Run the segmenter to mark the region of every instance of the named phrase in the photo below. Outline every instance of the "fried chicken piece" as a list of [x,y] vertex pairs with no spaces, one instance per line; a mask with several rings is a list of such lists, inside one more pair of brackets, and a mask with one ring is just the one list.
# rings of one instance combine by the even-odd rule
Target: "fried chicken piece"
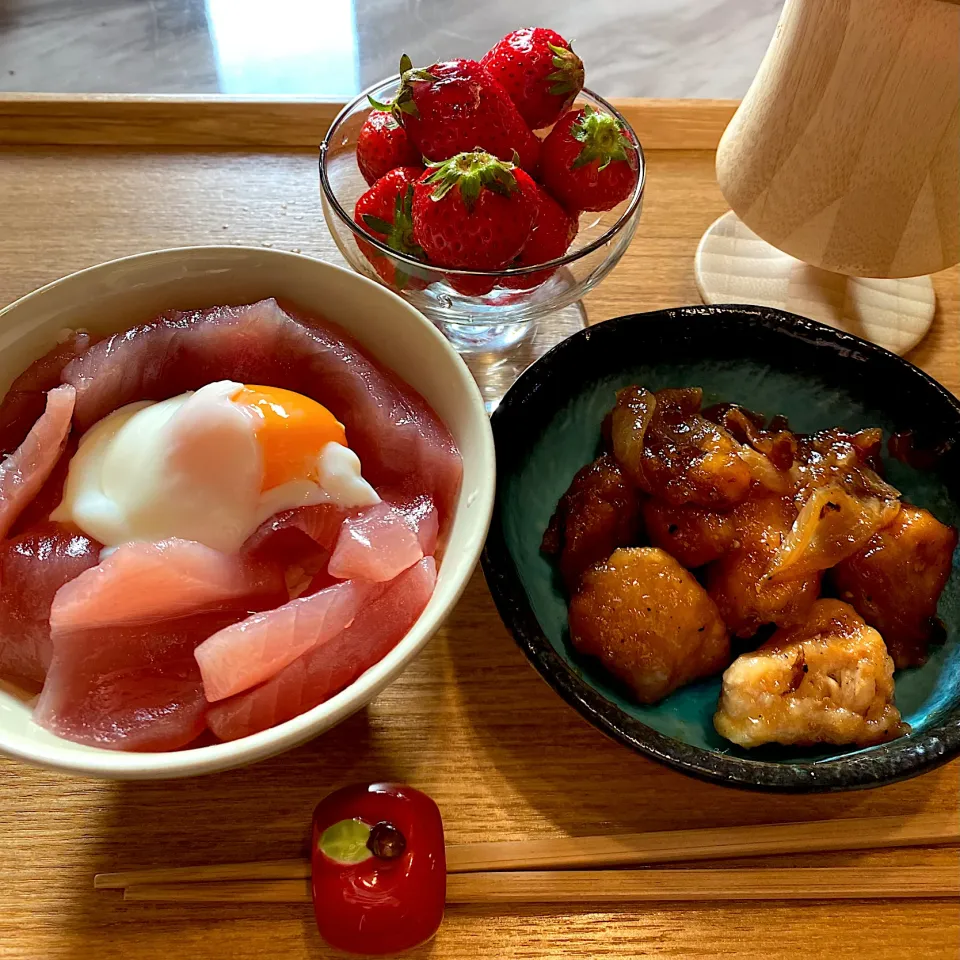
[[892,739],[907,731],[894,704],[893,662],[879,633],[865,623],[851,606],[836,600],[818,600],[804,625],[779,632],[755,652],[739,656],[723,675],[722,692],[713,724],[722,736],[745,748],[770,743],[805,746],[821,743],[866,746]]
[[687,568],[697,568],[721,557],[731,545],[736,532],[732,514],[692,505],[675,506],[653,498],[644,501],[641,508],[648,537],[653,546],[664,549]]
[[936,619],[937,603],[951,573],[953,555],[958,542],[957,530],[941,523],[927,510],[905,504],[892,523],[875,534],[861,550],[835,567],[831,574],[833,586],[840,597],[851,604],[866,621],[880,632],[897,668],[918,665],[925,661],[929,644],[941,628]]
[[822,574],[817,571],[792,579],[774,580],[767,576],[772,563],[797,514],[791,497],[765,497],[740,505],[733,513],[731,522],[736,531],[736,538],[727,552],[707,568],[707,588],[728,628],[739,638],[750,638],[765,624],[787,627],[803,623],[820,591]]
[[635,543],[640,530],[640,511],[637,493],[613,456],[605,455],[578,471],[567,491],[560,500],[544,535],[541,548],[548,555],[559,555],[560,571],[568,590],[574,593],[584,571],[595,563],[607,559],[616,548]]
[[882,479],[873,467],[880,465],[879,456],[882,444],[882,431],[873,428],[852,434],[837,428],[800,438],[795,463],[791,473],[796,489],[795,502],[799,513],[770,566],[769,574],[774,580],[793,579],[830,568],[858,551],[878,531],[892,522],[900,509],[899,492]]
[[572,598],[569,615],[572,643],[581,653],[598,657],[606,669],[627,683],[639,703],[655,703],[683,685],[722,670],[730,658],[729,636],[716,608],[696,579],[666,552],[656,548],[617,549],[608,561],[586,572],[579,592]]
[[614,454],[633,482],[642,490],[673,505],[693,504],[724,509],[741,502],[749,495],[753,480],[751,469],[741,456],[742,447],[722,428],[698,414],[703,392],[698,388],[662,390],[655,394],[641,387],[633,386],[620,391],[611,417],[611,434]]

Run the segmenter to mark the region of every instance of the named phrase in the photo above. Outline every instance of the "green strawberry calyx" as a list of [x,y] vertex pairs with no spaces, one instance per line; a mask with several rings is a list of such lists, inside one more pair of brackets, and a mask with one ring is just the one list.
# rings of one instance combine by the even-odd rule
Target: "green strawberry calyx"
[[611,114],[599,111],[588,105],[583,108],[581,116],[572,125],[570,129],[571,136],[583,145],[577,158],[571,166],[574,170],[597,160],[601,161],[597,170],[604,170],[612,161],[625,161],[633,168],[636,164],[636,150],[624,134],[624,124]]
[[393,114],[397,121],[402,124],[402,114],[407,114],[415,117],[419,117],[419,111],[413,99],[413,84],[417,82],[433,82],[437,78],[427,70],[422,68],[414,68],[411,59],[407,54],[402,54],[400,61],[400,67],[401,81],[395,99],[391,102],[384,102],[376,100],[373,96],[368,95],[368,101],[374,109],[387,111]]
[[424,183],[432,185],[431,200],[439,202],[457,186],[464,204],[469,213],[483,189],[489,189],[504,196],[509,196],[520,189],[513,171],[518,168],[515,162],[502,161],[486,152],[477,150],[460,153],[447,160],[427,164],[427,169],[431,171]]
[[[361,218],[365,226],[375,233],[392,250],[409,257],[422,261],[427,260],[423,250],[414,240],[412,215],[413,185],[409,184],[405,190],[397,195],[395,203],[393,223],[371,214],[363,214]],[[409,275],[395,265],[395,276],[398,289],[403,289],[409,280]]]
[[572,43],[567,47],[547,43],[552,55],[552,64],[555,68],[554,72],[547,75],[546,79],[552,82],[547,91],[553,95],[561,95],[573,92],[578,94],[583,86],[585,77],[583,61],[573,50]]

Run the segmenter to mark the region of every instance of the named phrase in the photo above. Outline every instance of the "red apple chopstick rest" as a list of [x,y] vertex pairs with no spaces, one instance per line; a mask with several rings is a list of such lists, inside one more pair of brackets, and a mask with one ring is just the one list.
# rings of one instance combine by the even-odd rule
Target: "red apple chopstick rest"
[[394,954],[422,944],[436,933],[443,918],[446,888],[446,864],[443,826],[439,808],[429,796],[411,787],[394,784],[353,785],[334,792],[321,801],[314,811],[311,847],[312,895],[317,924],[322,937],[336,949],[366,955]]

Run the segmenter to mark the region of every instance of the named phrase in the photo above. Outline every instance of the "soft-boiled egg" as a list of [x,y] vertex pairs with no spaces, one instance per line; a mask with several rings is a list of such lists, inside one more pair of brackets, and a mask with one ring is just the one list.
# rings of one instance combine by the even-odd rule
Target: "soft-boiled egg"
[[175,537],[196,541],[226,552],[236,551],[263,521],[279,511],[312,504],[332,502],[348,509],[379,503],[377,492],[362,478],[360,460],[347,444],[344,428],[324,406],[302,395],[284,389],[219,381],[161,402],[144,401],[125,405],[100,421],[84,435],[69,466],[63,500],[52,519],[75,523],[84,533],[109,547],[132,541],[153,541]]

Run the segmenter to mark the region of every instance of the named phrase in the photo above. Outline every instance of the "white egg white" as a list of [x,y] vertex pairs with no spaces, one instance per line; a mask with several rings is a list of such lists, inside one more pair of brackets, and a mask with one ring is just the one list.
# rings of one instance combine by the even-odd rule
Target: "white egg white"
[[85,434],[70,464],[63,500],[51,518],[74,524],[109,549],[125,542],[184,538],[227,552],[235,552],[265,519],[283,510],[318,503],[335,503],[348,509],[377,503],[380,497],[362,477],[360,460],[352,450],[337,443],[328,443],[317,452],[317,482],[305,477],[262,492],[263,456],[255,434],[256,420],[242,405],[230,402],[243,385],[230,381],[220,381],[161,402],[144,401],[126,405],[103,419]]

